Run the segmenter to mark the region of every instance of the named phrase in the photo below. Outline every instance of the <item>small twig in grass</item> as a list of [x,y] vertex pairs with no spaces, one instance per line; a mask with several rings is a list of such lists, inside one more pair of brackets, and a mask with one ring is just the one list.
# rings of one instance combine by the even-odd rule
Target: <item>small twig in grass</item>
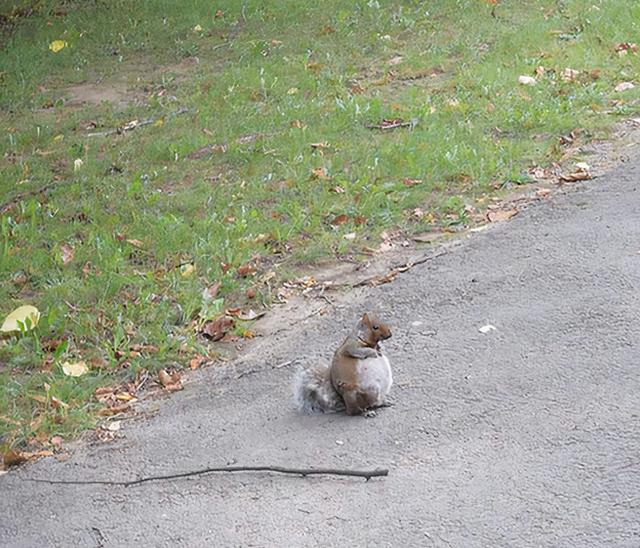
[[[102,132],[96,132],[87,134],[88,137],[96,137],[107,136],[115,134],[119,134],[152,124],[165,117],[162,117],[151,118],[135,123],[131,122],[120,127]],[[181,107],[181,108],[166,115],[166,119],[190,112],[191,110],[185,107]]]
[[256,472],[263,471],[297,475],[304,477],[312,475],[331,475],[340,476],[363,477],[368,481],[373,477],[383,477],[388,475],[388,469],[379,469],[368,471],[347,470],[326,468],[312,469],[302,469],[273,466],[229,466],[227,467],[212,467],[189,472],[155,476],[150,476],[128,481],[90,480],[55,480],[40,478],[24,478],[25,481],[53,484],[72,485],[100,485],[129,487],[153,481],[159,481],[198,476],[211,473]]
[[49,184],[48,184],[43,187],[19,194],[14,197],[3,204],[0,208],[0,213],[4,214],[10,210],[14,206],[25,199],[39,194],[45,194],[58,185],[68,181],[59,181]]
[[364,126],[368,129],[389,130],[398,128],[407,127],[413,128],[417,125],[418,119],[413,119],[407,122],[400,120],[395,121],[391,121],[387,123],[377,124],[371,124]]
[[442,250],[437,253],[426,255],[416,260],[392,267],[387,274],[374,276],[362,280],[350,286],[353,287],[360,287],[368,285],[374,286],[379,285],[393,281],[398,274],[405,272],[416,266],[427,262],[430,260],[434,259],[447,253],[447,250]]

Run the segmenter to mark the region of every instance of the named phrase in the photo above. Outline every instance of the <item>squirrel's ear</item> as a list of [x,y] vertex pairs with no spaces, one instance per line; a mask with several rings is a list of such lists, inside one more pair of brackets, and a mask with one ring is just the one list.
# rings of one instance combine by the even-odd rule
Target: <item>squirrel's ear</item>
[[362,322],[368,325],[370,324],[370,320],[368,314],[366,313],[365,312],[362,318]]

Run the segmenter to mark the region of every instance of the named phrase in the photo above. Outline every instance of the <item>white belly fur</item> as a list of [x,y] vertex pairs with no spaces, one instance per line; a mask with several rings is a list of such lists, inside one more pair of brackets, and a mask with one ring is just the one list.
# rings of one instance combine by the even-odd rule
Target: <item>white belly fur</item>
[[360,381],[360,386],[363,391],[378,390],[378,398],[377,405],[382,404],[392,385],[392,374],[389,361],[387,357],[383,355],[378,357],[358,360],[357,367],[358,377]]

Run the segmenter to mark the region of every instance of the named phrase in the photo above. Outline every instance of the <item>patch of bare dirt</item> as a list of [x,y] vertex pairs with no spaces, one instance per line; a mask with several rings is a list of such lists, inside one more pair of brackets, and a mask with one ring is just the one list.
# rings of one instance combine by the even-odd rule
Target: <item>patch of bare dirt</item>
[[135,96],[129,92],[128,86],[122,82],[104,82],[99,84],[93,83],[87,83],[75,85],[66,88],[65,92],[69,97],[65,104],[69,106],[99,105],[105,102],[110,102],[122,106],[126,106],[135,100]]

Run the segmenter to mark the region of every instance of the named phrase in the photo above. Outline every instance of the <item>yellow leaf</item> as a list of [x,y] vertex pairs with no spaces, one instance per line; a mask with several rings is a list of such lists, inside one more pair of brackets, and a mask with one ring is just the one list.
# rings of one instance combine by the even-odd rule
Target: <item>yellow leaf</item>
[[77,362],[64,362],[62,365],[62,369],[65,375],[75,377],[79,377],[85,374],[89,371],[87,364],[83,361],[79,361]]
[[195,272],[196,268],[193,264],[185,264],[180,267],[182,277],[189,277]]
[[0,332],[8,333],[25,330],[31,330],[38,324],[40,317],[40,313],[38,309],[30,305],[25,305],[18,308],[8,315],[0,328]]
[[67,42],[62,40],[55,40],[49,44],[49,48],[52,52],[56,53],[60,51],[66,47],[67,46]]

